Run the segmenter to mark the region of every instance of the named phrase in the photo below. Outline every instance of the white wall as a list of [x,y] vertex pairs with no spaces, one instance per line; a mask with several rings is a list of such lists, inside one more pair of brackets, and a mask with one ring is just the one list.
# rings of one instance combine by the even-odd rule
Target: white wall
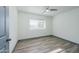
[[12,52],[17,42],[17,11],[16,7],[9,7],[9,38],[11,38],[11,41],[9,43],[9,47],[10,51],[8,52]]
[[[18,38],[20,39],[24,39],[36,37],[48,35],[51,35],[52,33],[52,27],[51,29],[52,25],[52,22],[51,24],[52,20],[52,17],[41,16],[36,14],[29,13],[23,12],[20,11],[18,15],[19,15],[19,21],[18,19],[19,24],[18,22],[18,29],[19,27],[18,32],[18,36],[19,34]],[[29,19],[33,19],[31,18],[36,19],[42,19],[46,20],[46,29],[44,30],[29,30]]]
[[67,12],[62,13],[58,15],[53,18],[53,26],[52,24],[53,28],[52,26],[53,31],[52,29],[53,33],[53,35],[66,39],[76,43],[79,43],[79,8],[77,9],[71,10]]

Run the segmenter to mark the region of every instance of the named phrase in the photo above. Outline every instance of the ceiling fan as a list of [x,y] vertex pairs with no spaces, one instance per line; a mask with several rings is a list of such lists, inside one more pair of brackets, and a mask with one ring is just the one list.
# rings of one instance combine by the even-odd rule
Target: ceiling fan
[[52,12],[59,10],[57,9],[53,9],[48,7],[50,6],[46,7],[46,8],[43,12],[43,13]]

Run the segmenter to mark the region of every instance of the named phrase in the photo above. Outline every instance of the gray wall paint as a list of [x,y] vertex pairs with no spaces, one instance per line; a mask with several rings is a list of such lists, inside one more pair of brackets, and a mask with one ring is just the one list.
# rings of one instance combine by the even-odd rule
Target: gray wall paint
[[66,39],[76,43],[79,43],[79,7],[78,9],[70,10],[70,11],[59,14],[58,15],[54,17],[52,22],[53,22],[52,24],[53,28],[52,26],[53,31],[52,29],[53,33],[53,35]]
[[[19,39],[23,39],[35,37],[43,36],[47,35],[51,35],[52,33],[52,27],[51,29],[52,25],[52,17],[43,16],[35,14],[23,12],[19,12],[18,16],[19,14],[18,18],[19,16],[18,25],[18,37]],[[29,20],[31,19],[42,19],[46,20],[46,29],[42,30],[30,30],[29,27]]]
[[17,11],[16,7],[9,7],[9,38],[11,38],[11,41],[9,43],[9,47],[10,51],[8,52],[12,52],[18,40],[17,37],[17,19],[18,21],[17,16]]

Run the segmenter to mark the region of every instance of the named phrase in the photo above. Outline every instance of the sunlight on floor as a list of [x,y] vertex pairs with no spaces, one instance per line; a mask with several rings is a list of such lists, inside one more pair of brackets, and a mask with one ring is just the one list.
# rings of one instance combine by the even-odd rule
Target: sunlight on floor
[[63,49],[59,48],[57,49],[56,49],[48,53],[57,53],[63,51]]

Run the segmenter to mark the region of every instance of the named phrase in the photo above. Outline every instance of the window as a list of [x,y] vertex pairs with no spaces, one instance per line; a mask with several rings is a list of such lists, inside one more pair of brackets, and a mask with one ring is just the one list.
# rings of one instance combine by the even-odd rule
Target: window
[[40,20],[36,19],[38,20],[34,19],[30,19],[30,29],[45,29],[46,27],[46,21],[44,20]]

